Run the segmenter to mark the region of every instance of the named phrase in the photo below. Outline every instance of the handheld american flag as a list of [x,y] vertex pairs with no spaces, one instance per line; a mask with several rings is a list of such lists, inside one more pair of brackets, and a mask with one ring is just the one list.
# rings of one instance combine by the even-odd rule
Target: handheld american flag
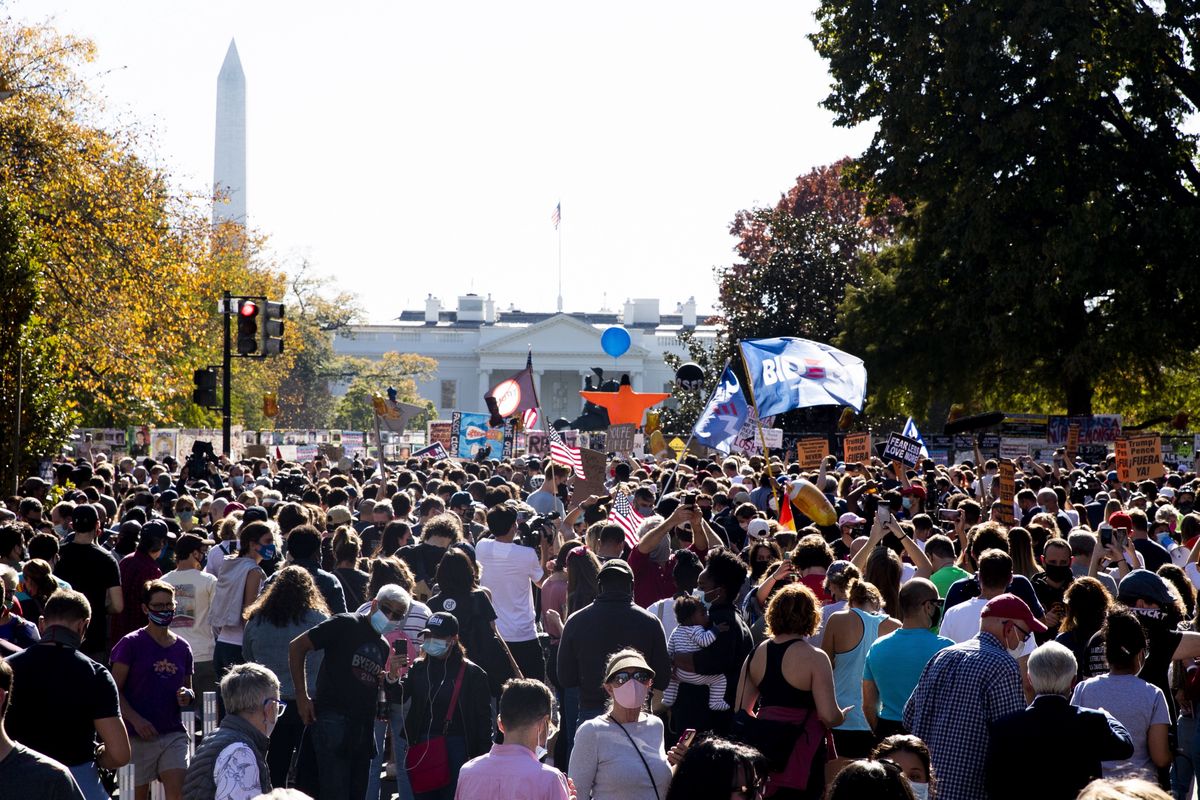
[[644,519],[634,508],[630,500],[630,496],[623,491],[618,490],[611,510],[608,517],[608,521],[614,522],[622,527],[625,532],[625,541],[631,549],[636,548],[638,544],[637,532]]
[[550,444],[550,462],[563,466],[570,467],[579,478],[585,478],[581,455],[578,448],[568,446],[559,433],[553,426],[549,426],[547,432]]

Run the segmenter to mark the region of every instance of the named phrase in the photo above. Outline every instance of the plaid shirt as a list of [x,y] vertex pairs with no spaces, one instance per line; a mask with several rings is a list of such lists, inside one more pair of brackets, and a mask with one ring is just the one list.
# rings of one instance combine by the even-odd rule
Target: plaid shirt
[[931,751],[933,767],[937,776],[939,800],[982,800],[986,797],[984,769],[989,737],[988,724],[1004,715],[1026,708],[1018,665],[995,636],[982,631],[972,639],[940,651],[927,664],[905,708],[904,722],[909,731],[923,740]]

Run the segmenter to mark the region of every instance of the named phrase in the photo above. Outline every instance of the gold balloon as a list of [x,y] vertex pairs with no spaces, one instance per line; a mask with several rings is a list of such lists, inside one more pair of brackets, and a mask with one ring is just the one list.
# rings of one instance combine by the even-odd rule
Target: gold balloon
[[804,515],[808,517],[818,526],[830,526],[836,523],[836,511],[823,493],[812,483],[805,479],[801,478],[792,481],[788,484],[787,491],[788,498]]

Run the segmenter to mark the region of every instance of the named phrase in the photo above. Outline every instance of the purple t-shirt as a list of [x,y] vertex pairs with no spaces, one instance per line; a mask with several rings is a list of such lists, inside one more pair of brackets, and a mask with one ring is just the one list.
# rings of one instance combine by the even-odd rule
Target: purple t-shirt
[[[112,664],[128,664],[129,672],[122,691],[128,703],[156,728],[159,734],[184,730],[177,698],[177,690],[185,684],[185,679],[193,673],[193,659],[190,645],[181,637],[176,637],[176,641],[168,647],[163,647],[154,640],[145,628],[126,635],[114,646],[111,656]],[[136,736],[136,730],[127,722],[130,737]]]

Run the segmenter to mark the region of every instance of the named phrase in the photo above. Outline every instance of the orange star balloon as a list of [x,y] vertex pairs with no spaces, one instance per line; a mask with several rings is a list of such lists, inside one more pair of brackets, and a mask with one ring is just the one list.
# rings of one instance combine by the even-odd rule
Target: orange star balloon
[[618,392],[580,391],[580,395],[586,400],[607,410],[610,424],[615,425],[629,423],[640,425],[646,409],[670,397],[670,393],[644,393],[634,392],[630,386],[626,384],[620,386]]

